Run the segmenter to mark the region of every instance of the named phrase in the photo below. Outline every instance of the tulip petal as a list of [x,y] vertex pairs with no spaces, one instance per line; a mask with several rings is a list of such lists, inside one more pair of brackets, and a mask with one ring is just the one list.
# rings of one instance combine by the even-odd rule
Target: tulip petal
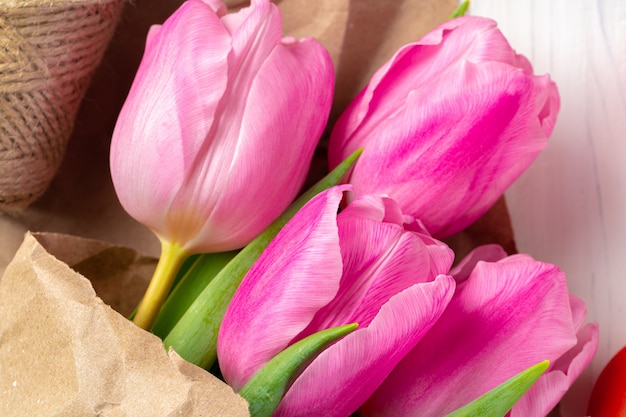
[[[359,197],[353,201],[341,211],[342,217],[365,218],[373,220],[374,221],[381,222],[385,219],[386,209],[382,196],[373,194],[369,194]],[[403,223],[395,223],[400,225]]]
[[294,383],[277,409],[275,416],[346,416],[355,411],[372,393],[404,355],[418,342],[443,312],[454,292],[454,281],[448,276],[440,276],[434,281],[412,286],[391,298],[389,302],[381,307],[378,314],[366,329],[361,328],[330,347],[313,362]]
[[551,367],[520,400],[511,411],[510,417],[541,417],[547,415],[557,404],[573,383],[591,361],[597,351],[598,343],[598,326],[594,324],[587,324],[577,335],[578,343],[564,355],[559,358]]
[[507,255],[506,251],[499,245],[495,244],[489,244],[485,245],[482,245],[474,249],[453,268],[450,271],[450,275],[452,275],[458,283],[465,281],[470,275],[479,261],[495,262],[499,260],[504,259]]
[[242,247],[268,226],[296,196],[304,182],[316,144],[327,120],[332,99],[334,77],[331,58],[321,45],[313,40],[281,39],[281,20],[278,8],[267,0],[253,0],[251,6],[232,14],[225,14],[224,6],[213,0],[188,0],[163,25],[150,31],[144,57],[115,129],[111,149],[111,168],[113,181],[121,203],[131,216],[150,228],[163,240],[178,244],[189,252],[218,252]]
[[368,194],[359,197],[353,201],[346,207],[342,211],[342,216],[347,216],[369,218],[376,221],[396,224],[420,233],[428,235],[428,232],[418,224],[413,226],[416,221],[412,216],[405,215],[398,204],[393,200],[383,195]]
[[[181,187],[205,138],[205,134],[212,122],[227,82],[227,72],[223,63],[230,52],[230,39],[221,22],[212,9],[201,2],[192,0],[187,2],[159,28],[152,31],[140,66],[113,133],[111,148],[111,172],[116,191],[123,206],[134,218],[158,232],[164,232],[165,216],[176,191]],[[181,136],[183,141],[172,141],[171,136]],[[183,81],[193,77],[197,81],[192,84]],[[212,41],[207,45],[207,38]]]
[[549,77],[534,77],[528,62],[516,55],[492,20],[475,17],[464,17],[446,23],[415,43],[403,47],[373,77],[370,83],[341,116],[333,129],[329,144],[329,162],[332,167],[346,154],[359,147],[365,149],[350,177],[355,196],[373,193],[385,193],[398,202],[404,212],[422,220],[433,236],[444,237],[462,229],[482,215],[545,147],[559,108],[558,92]]
[[[319,310],[307,329],[298,338],[304,337],[317,331],[342,324],[354,322],[363,327],[367,327],[379,311],[381,305],[385,304],[392,296],[417,283],[429,281],[435,276],[430,274],[431,266],[431,257],[427,246],[414,233],[406,233],[397,225],[375,222],[368,219],[346,219],[338,217],[340,246],[343,262],[343,272],[340,289],[332,302]],[[447,273],[449,264],[437,273]],[[452,256],[450,251],[447,258],[451,262]]]
[[[504,36],[497,30],[495,21],[477,17],[463,17],[445,23],[418,40],[399,49],[394,56],[375,73],[368,85],[352,103],[338,121],[333,130],[333,134],[343,137],[341,143],[331,140],[331,148],[335,145],[355,149],[363,145],[360,141],[356,141],[358,129],[369,130],[395,114],[405,103],[406,92],[429,87],[433,82],[444,78],[455,71],[461,59],[467,59],[470,52],[474,54],[473,62],[494,60],[514,65],[516,58]],[[331,149],[329,153],[331,165],[339,163],[338,154]],[[432,65],[420,65],[421,62],[428,62]]]
[[[249,88],[247,104],[243,110],[237,138],[223,144],[223,149],[215,148],[215,163],[211,164],[205,177],[211,179],[212,183],[203,185],[214,190],[211,194],[205,193],[211,204],[203,204],[211,220],[199,234],[198,241],[210,234],[212,239],[218,243],[234,241],[243,244],[261,232],[291,201],[303,185],[312,157],[318,140],[327,119],[332,97],[334,75],[331,62],[326,51],[315,41],[303,41],[288,46],[280,45],[276,47],[258,71],[257,77]],[[302,104],[302,96],[307,98],[306,106]],[[310,108],[320,109],[312,114]],[[271,184],[283,184],[278,187]],[[286,112],[287,108],[294,110]]]
[[555,266],[535,261],[526,255],[515,255],[494,263],[479,262],[470,276],[458,286],[455,296],[442,316],[429,332],[396,368],[368,403],[366,415],[394,416],[407,415],[444,415],[468,403],[528,367],[543,360],[553,360],[561,356],[576,344],[566,284],[564,274]]
[[[226,216],[211,218],[211,213],[227,190],[234,190],[236,197],[240,195],[241,184],[246,183],[246,190],[256,188],[245,182],[246,178],[240,178],[232,173],[246,165],[236,160],[237,151],[243,145],[240,140],[242,134],[241,128],[252,85],[257,73],[274,48],[280,43],[281,25],[279,13],[268,1],[261,1],[234,14],[228,14],[222,18],[221,22],[230,32],[232,49],[227,58],[228,65],[220,64],[228,70],[226,87],[216,110],[215,118],[204,132],[203,143],[194,156],[194,160],[186,174],[186,186],[180,189],[170,207],[169,220],[170,228],[181,235],[181,224],[192,225],[184,237],[178,237],[180,241],[188,242],[195,237],[189,246],[198,246],[197,251],[207,252],[234,249],[246,243],[237,242],[238,246],[224,247],[223,241],[232,241],[241,229],[233,231],[233,221],[236,225],[243,219],[251,218],[247,216]],[[273,220],[280,213],[256,227],[245,240],[249,241]],[[207,221],[210,225],[211,240],[206,238],[206,233],[200,232]],[[192,222],[189,218],[194,211],[199,211],[198,222]],[[239,201],[238,205],[248,208],[260,206],[246,204],[248,201]],[[257,144],[254,149],[258,154],[261,142],[258,137],[253,137]],[[199,243],[208,240],[213,243],[212,247],[205,247]],[[195,88],[197,83],[187,83],[190,87]],[[257,216],[252,216],[253,220],[257,220]]]
[[[468,225],[488,209],[510,183],[519,176],[546,144],[546,136],[538,121],[525,116],[534,104],[528,95],[533,91],[529,78],[520,71],[515,72],[498,63],[485,63],[479,68],[472,64],[466,63],[461,76],[455,80],[446,79],[439,83],[434,81],[427,92],[413,91],[407,97],[402,111],[377,124],[377,140],[363,144],[365,150],[352,172],[350,182],[355,185],[354,195],[359,195],[384,191],[400,203],[403,210],[420,218],[430,232],[437,236],[446,236]],[[384,166],[394,165],[387,175],[372,175]],[[415,198],[415,190],[419,190],[419,198]],[[429,138],[427,141],[414,138]]]
[[220,0],[202,0],[206,5],[210,6],[215,13],[220,17],[226,15],[228,11],[226,5]]
[[570,304],[572,312],[572,318],[575,330],[577,332],[584,326],[586,318],[587,312],[586,306],[583,300],[571,294],[570,295]]
[[227,382],[236,390],[240,389],[251,376],[268,361],[287,346],[309,323],[317,311],[333,299],[339,287],[342,265],[336,219],[336,212],[345,187],[335,187],[320,194],[307,203],[277,235],[250,270],[242,282],[225,315],[218,337],[218,356],[221,370]]
[[[421,270],[423,274],[428,274],[431,278],[448,271],[454,256],[450,248],[442,242],[432,238],[422,224],[411,217],[403,214],[400,208],[396,202],[390,198],[378,195],[368,194],[357,198],[353,201],[340,213],[339,218],[344,219],[350,218],[360,221],[366,218],[379,222],[385,222],[403,226],[405,230],[415,232],[414,236],[419,237],[428,248],[430,256],[430,271]],[[349,236],[358,236],[361,231],[357,227],[354,232],[346,235]]]

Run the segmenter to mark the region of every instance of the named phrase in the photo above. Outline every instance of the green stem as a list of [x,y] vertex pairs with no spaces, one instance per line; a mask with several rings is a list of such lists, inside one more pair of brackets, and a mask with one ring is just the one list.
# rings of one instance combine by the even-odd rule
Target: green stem
[[459,5],[451,15],[449,19],[453,19],[459,17],[464,16],[469,6],[470,1],[466,0],[459,4]]
[[169,292],[178,271],[188,254],[181,246],[161,240],[162,251],[158,263],[150,283],[133,319],[134,324],[149,331],[159,311]]

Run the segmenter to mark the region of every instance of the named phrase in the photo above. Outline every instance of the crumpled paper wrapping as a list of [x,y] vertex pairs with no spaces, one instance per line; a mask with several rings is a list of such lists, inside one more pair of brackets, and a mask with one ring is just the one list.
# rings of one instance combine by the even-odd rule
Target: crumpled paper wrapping
[[111,305],[117,306],[127,314],[141,296],[142,288],[155,265],[155,259],[140,256],[132,250],[106,244],[102,242],[51,234],[28,235],[0,281],[0,413],[4,416],[218,416],[248,416],[247,403],[222,382],[207,372],[183,360],[173,351],[167,353],[158,337],[140,329],[106,304],[96,294],[90,282],[76,271],[88,271],[94,274],[93,284]]
[[[157,338],[136,328],[107,306],[111,306],[126,316],[139,300],[155,265],[154,258],[140,257],[135,251],[154,257],[159,255],[159,243],[151,232],[128,216],[117,201],[110,178],[108,156],[111,133],[143,52],[145,36],[151,24],[160,23],[181,4],[183,0],[135,0],[127,3],[118,28],[80,108],[63,163],[48,191],[37,201],[25,210],[10,216],[0,214],[0,272],[13,259],[0,283],[0,413],[5,416],[36,416],[118,415],[167,416],[241,415],[242,405],[229,389],[206,373],[165,352]],[[373,0],[276,0],[282,12],[285,34],[316,37],[330,52],[336,67],[337,89],[331,123],[354,95],[366,84],[373,72],[402,45],[418,38],[445,20],[457,5],[456,0],[396,0],[389,2]],[[516,249],[506,207],[502,199],[487,215],[465,231],[449,240],[460,258],[478,243],[501,243],[510,253]],[[322,140],[310,181],[325,174],[325,144]],[[62,233],[112,242],[119,246],[56,234],[23,235],[29,230]],[[87,276],[104,303],[97,298],[88,283],[76,271]],[[227,0],[234,10],[242,1]],[[232,402],[232,408],[219,408]]]

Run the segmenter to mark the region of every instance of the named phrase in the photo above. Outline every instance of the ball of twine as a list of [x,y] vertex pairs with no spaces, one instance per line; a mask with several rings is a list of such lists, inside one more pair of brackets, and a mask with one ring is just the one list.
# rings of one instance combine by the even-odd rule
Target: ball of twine
[[61,163],[80,103],[88,86],[92,74],[100,62],[123,9],[123,0],[2,0],[0,4],[0,211],[9,211],[25,207],[45,192]]

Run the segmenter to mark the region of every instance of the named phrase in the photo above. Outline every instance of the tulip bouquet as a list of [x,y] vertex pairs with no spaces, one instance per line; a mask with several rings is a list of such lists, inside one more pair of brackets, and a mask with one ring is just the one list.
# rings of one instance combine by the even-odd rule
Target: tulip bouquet
[[548,413],[590,361],[597,347],[598,326],[585,323],[585,303],[568,293],[565,276],[557,267],[522,254],[508,255],[497,245],[480,246],[455,264],[453,250],[440,240],[463,229],[484,214],[545,147],[560,108],[557,89],[548,76],[536,76],[526,58],[515,53],[491,19],[457,15],[424,37],[401,48],[376,74],[330,129],[328,159],[331,172],[300,197],[314,151],[328,121],[334,86],[333,66],[327,51],[313,39],[282,38],[280,11],[267,0],[252,0],[251,5],[231,14],[219,0],[188,0],[165,22],[148,33],[144,57],[116,125],[111,146],[111,174],[120,201],[129,214],[152,230],[162,242],[162,254],[153,278],[132,320],[139,326],[151,331],[188,361],[217,372],[249,402],[251,415],[304,416],[403,416],[487,415],[540,416]]

